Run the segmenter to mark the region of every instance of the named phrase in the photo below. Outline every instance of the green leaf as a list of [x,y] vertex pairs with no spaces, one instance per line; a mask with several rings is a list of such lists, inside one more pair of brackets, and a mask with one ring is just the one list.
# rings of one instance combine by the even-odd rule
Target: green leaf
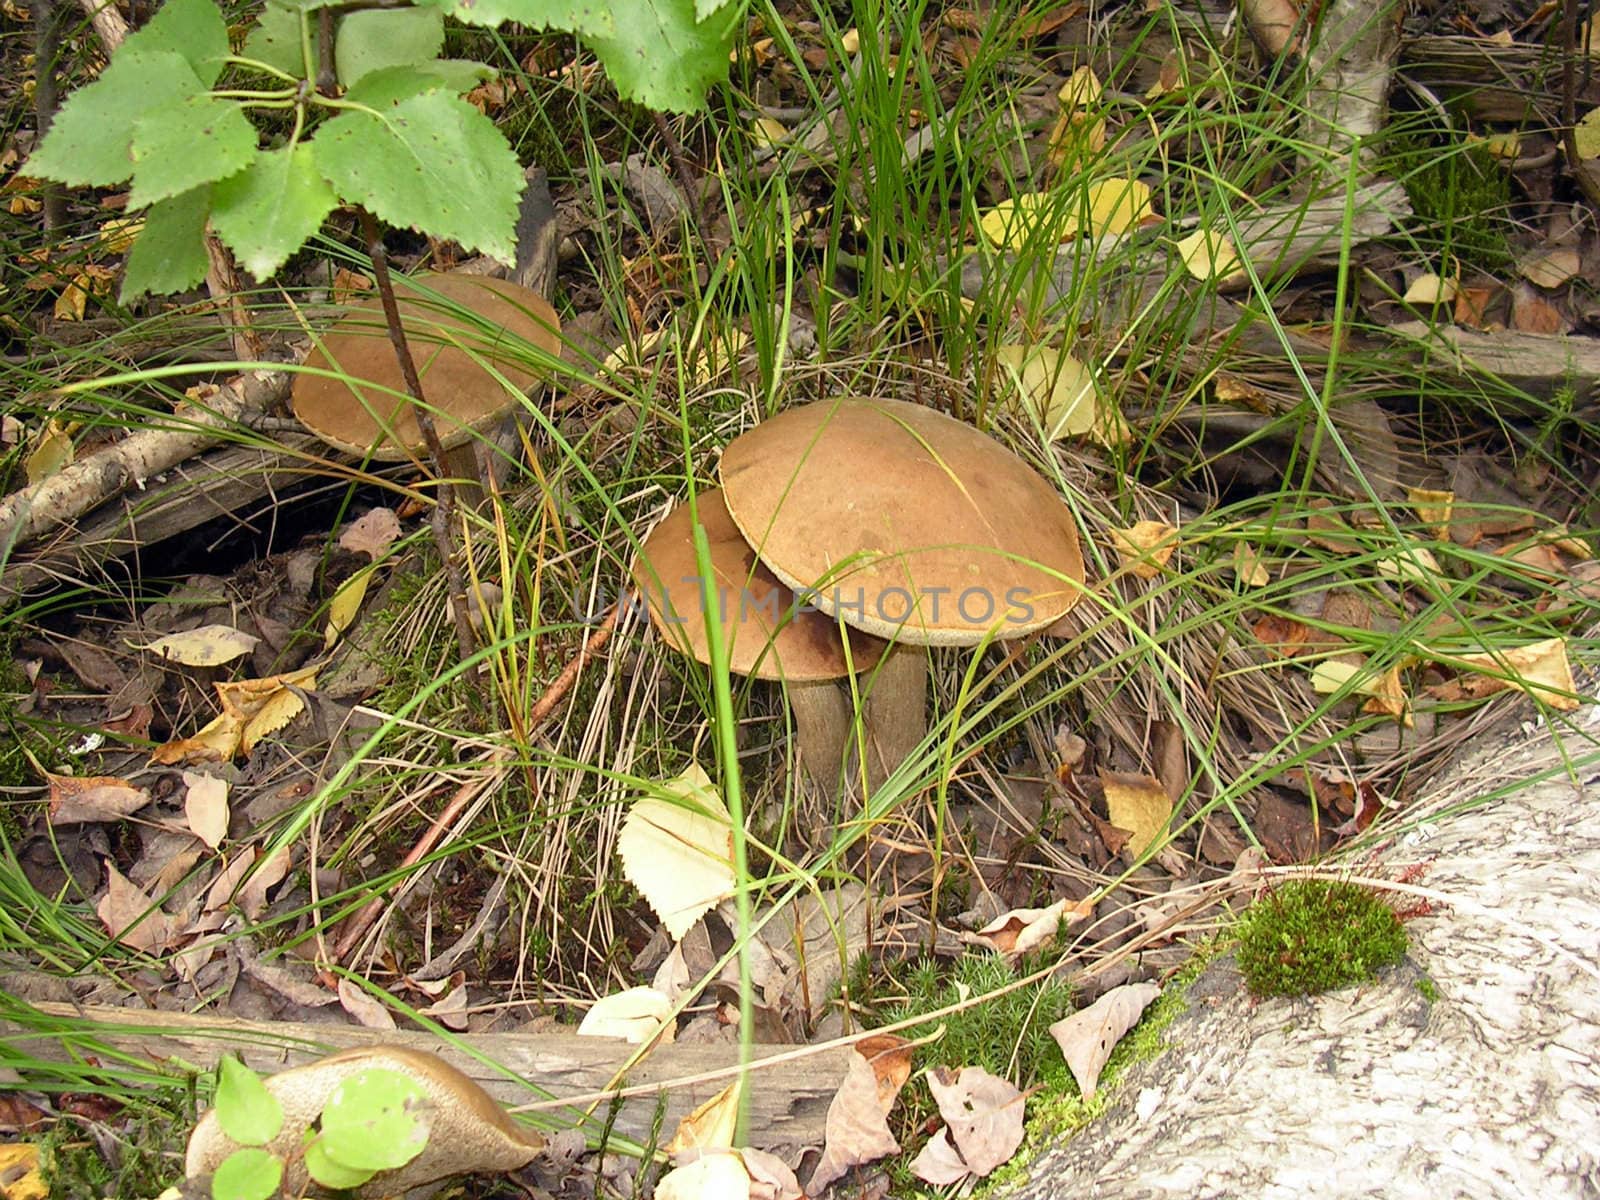
[[614,6],[601,0],[427,0],[464,23],[489,26],[515,22],[536,30],[549,29],[595,36],[609,36],[616,30],[617,24],[613,15]]
[[245,40],[241,56],[272,66],[297,79],[307,77],[301,38],[302,16],[298,10],[276,0],[269,0]]
[[431,63],[384,68],[367,73],[346,95],[346,100],[378,109],[386,109],[412,96],[440,90],[457,96],[495,76],[495,71],[483,64],[466,60],[436,60]]
[[182,55],[172,51],[124,51],[116,55],[97,81],[71,94],[54,118],[50,131],[24,168],[28,175],[74,186],[110,186],[127,180],[133,172],[131,115],[204,93],[205,87]]
[[124,43],[122,52],[174,51],[185,59],[205,87],[212,87],[220,76],[230,49],[226,24],[222,15],[212,0],[165,0],[148,22]]
[[419,1112],[429,1099],[419,1083],[396,1071],[373,1067],[348,1076],[335,1089],[321,1115],[321,1143],[329,1158],[350,1168],[376,1171],[400,1168],[417,1156],[426,1147],[429,1131]]
[[154,204],[146,215],[143,229],[127,256],[120,299],[125,304],[146,293],[165,294],[194,286],[204,279],[209,263],[204,243],[205,224],[211,201],[211,186],[204,185],[180,196]]
[[351,1190],[358,1187],[370,1179],[375,1172],[369,1169],[357,1169],[348,1167],[329,1157],[326,1150],[324,1138],[320,1135],[312,1135],[309,1130],[304,1155],[305,1166],[312,1178],[325,1187],[341,1191]]
[[525,183],[518,161],[493,122],[464,101],[439,91],[406,99],[381,114],[351,110],[322,126],[312,144],[314,162],[346,202],[360,204],[394,227],[414,227],[508,263],[513,260],[517,201]]
[[218,181],[247,167],[258,153],[258,134],[243,113],[241,104],[205,93],[155,108],[141,107],[143,114],[133,124],[132,154],[136,171],[127,204],[132,209],[187,192],[201,184]]
[[244,1147],[234,1152],[218,1166],[212,1177],[211,1193],[215,1200],[266,1200],[276,1194],[282,1181],[283,1163],[277,1156],[256,1147]]
[[261,153],[248,168],[217,183],[214,189],[211,223],[218,235],[235,251],[244,267],[259,280],[268,279],[321,225],[322,221],[337,204],[337,196],[314,164],[308,142]]
[[727,75],[733,36],[742,24],[744,4],[727,4],[705,21],[696,20],[696,0],[638,0],[636,19],[619,23],[613,37],[589,36],[585,38],[624,98],[654,109],[687,112],[704,108],[707,90]]
[[436,7],[415,7],[402,9],[357,11],[348,15],[340,22],[335,42],[335,63],[339,82],[347,87],[353,86],[369,72],[387,67],[413,65],[435,60],[443,46],[443,14]]
[[216,1108],[218,1121],[227,1135],[235,1141],[247,1146],[263,1145],[278,1135],[283,1125],[284,1115],[279,1101],[269,1092],[261,1078],[232,1055],[226,1055],[220,1063]]

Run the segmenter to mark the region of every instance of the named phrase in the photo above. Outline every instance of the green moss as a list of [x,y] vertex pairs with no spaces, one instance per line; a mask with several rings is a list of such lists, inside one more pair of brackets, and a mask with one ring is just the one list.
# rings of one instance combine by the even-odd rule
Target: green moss
[[1482,142],[1468,142],[1424,119],[1415,119],[1395,124],[1399,131],[1388,144],[1385,158],[1389,171],[1403,181],[1415,220],[1414,236],[1423,248],[1492,274],[1512,261],[1508,233],[1512,227],[1510,172]]
[[1424,975],[1418,978],[1416,986],[1419,992],[1429,1004],[1436,1003],[1440,998],[1440,993],[1438,987],[1430,977]]
[[1239,965],[1248,989],[1257,997],[1309,995],[1373,978],[1378,970],[1400,962],[1408,945],[1405,932],[1394,910],[1370,890],[1345,881],[1307,879],[1289,881],[1261,898],[1243,914],[1236,929]]

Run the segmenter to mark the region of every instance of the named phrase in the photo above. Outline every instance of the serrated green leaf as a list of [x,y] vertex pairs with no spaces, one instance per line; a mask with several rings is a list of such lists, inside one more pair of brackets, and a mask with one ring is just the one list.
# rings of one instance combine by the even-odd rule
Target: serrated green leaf
[[703,22],[696,19],[697,0],[638,0],[635,19],[619,23],[613,36],[585,38],[624,98],[654,109],[685,112],[703,109],[708,89],[727,75],[733,36],[742,23],[743,4],[727,4]]
[[234,1056],[228,1054],[220,1061],[218,1085],[215,1108],[218,1121],[225,1133],[236,1142],[246,1146],[259,1146],[271,1141],[281,1130],[284,1118],[281,1104],[267,1089],[260,1077],[246,1067]]
[[300,11],[277,0],[269,0],[246,38],[242,52],[242,57],[265,63],[297,79],[306,77],[301,28],[302,16]]
[[378,109],[386,109],[409,97],[435,91],[443,91],[453,95],[459,95],[496,75],[492,69],[483,64],[467,60],[436,60],[432,63],[386,68],[367,73],[346,95],[346,100]]
[[203,185],[189,193],[156,203],[147,212],[142,231],[127,256],[120,299],[125,304],[147,293],[164,294],[192,287],[204,279],[209,264],[204,241],[205,225],[211,202],[211,185]]
[[212,1177],[211,1194],[215,1200],[267,1200],[276,1194],[282,1181],[283,1163],[277,1156],[256,1147],[245,1147],[235,1151],[220,1163]]
[[337,195],[315,166],[308,142],[261,153],[248,168],[217,183],[213,191],[212,228],[235,251],[244,267],[259,280],[267,279],[320,228],[322,221],[337,204]]
[[246,168],[258,153],[258,135],[237,101],[221,99],[207,93],[155,108],[146,108],[133,125],[132,154],[136,170],[127,205],[134,209],[190,191],[201,184],[215,182]]
[[204,93],[205,87],[183,56],[173,51],[124,51],[117,54],[98,80],[70,95],[55,116],[50,131],[24,168],[28,175],[74,186],[110,186],[127,180],[135,170],[131,150],[133,126],[129,115]]
[[369,1068],[346,1077],[335,1089],[321,1115],[321,1143],[329,1158],[350,1168],[376,1171],[400,1168],[417,1156],[427,1144],[428,1127],[419,1114],[428,1098],[420,1084],[404,1074],[383,1068]]
[[443,45],[443,14],[435,7],[413,7],[399,9],[358,11],[345,16],[339,25],[335,41],[335,64],[339,82],[349,88],[371,71],[388,67],[416,65],[436,59]]
[[597,36],[610,36],[617,28],[612,6],[599,0],[426,0],[466,24],[492,26],[511,21],[539,31],[547,29]]
[[127,39],[120,52],[172,51],[181,54],[206,88],[213,86],[221,74],[230,50],[226,24],[222,15],[212,0],[165,0],[147,23]]
[[440,91],[405,99],[384,112],[349,111],[322,126],[311,145],[315,164],[346,202],[360,204],[394,227],[414,227],[510,264],[513,258],[517,203],[525,182],[514,154],[493,122],[464,101]]
[[324,1137],[320,1135],[310,1135],[308,1130],[308,1139],[304,1154],[304,1162],[307,1170],[313,1179],[327,1188],[343,1191],[355,1189],[370,1179],[375,1172],[371,1170],[350,1168],[334,1160],[327,1154]]

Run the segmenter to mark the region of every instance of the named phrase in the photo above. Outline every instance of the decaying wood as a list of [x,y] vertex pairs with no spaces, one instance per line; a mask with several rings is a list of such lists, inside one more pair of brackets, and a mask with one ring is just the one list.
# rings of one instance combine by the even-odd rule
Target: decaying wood
[[1114,1196],[1121,1200],[1205,1196],[1382,1196],[1400,1200],[1446,1197],[1593,1197],[1600,1172],[1595,1116],[1600,1109],[1600,840],[1592,812],[1600,794],[1600,709],[1590,705],[1559,740],[1538,729],[1487,747],[1433,781],[1421,803],[1436,816],[1361,866],[1389,878],[1408,865],[1419,871],[1408,885],[1445,898],[1407,923],[1412,943],[1407,962],[1375,983],[1305,999],[1249,1000],[1230,956],[1210,966],[1189,992],[1190,1007],[1168,1030],[1166,1052],[1125,1076],[1109,1111],[1072,1141],[1035,1157],[1021,1197]]
[[1365,166],[1374,152],[1364,144],[1383,129],[1393,69],[1399,52],[1401,5],[1394,0],[1329,0],[1321,8],[1306,54],[1307,84],[1301,130],[1305,144],[1317,149],[1306,164],[1313,177],[1336,182],[1344,177],[1352,154],[1359,154]]
[[[309,1062],[339,1050],[378,1044],[402,1045],[432,1051],[473,1078],[500,1103],[513,1107],[537,1105],[558,1125],[585,1121],[596,1131],[607,1116],[606,1103],[596,1104],[593,1118],[584,1117],[588,1099],[574,1106],[544,1103],[545,1095],[561,1102],[602,1091],[636,1048],[618,1040],[562,1034],[480,1034],[460,1036],[466,1053],[427,1033],[288,1022],[255,1022],[200,1015],[45,1003],[36,1006],[51,1016],[96,1022],[98,1040],[157,1065],[211,1069],[225,1052],[237,1054],[250,1067],[264,1074]],[[781,1056],[778,1061],[759,1067],[749,1090],[751,1145],[764,1148],[821,1144],[827,1107],[847,1067],[848,1048],[835,1047],[791,1059],[794,1046],[755,1046],[754,1059]],[[664,1128],[669,1136],[679,1119],[727,1085],[738,1065],[737,1045],[660,1045],[626,1075],[625,1087],[638,1092],[622,1100],[614,1126],[618,1134],[643,1141],[651,1133],[658,1097],[666,1102]],[[14,1050],[61,1062],[82,1051],[79,1045],[11,1028],[2,1020],[0,1026]],[[480,1055],[506,1069],[494,1069],[473,1054]]]
[[1392,326],[1388,332],[1425,358],[1427,369],[1444,372],[1450,379],[1463,380],[1476,376],[1497,379],[1535,397],[1548,397],[1571,388],[1573,403],[1580,407],[1600,401],[1600,339],[1569,334],[1539,334],[1504,331],[1481,333],[1446,324],[1434,326],[1418,321]]
[[288,394],[289,376],[281,371],[262,371],[245,374],[221,387],[206,399],[204,408],[192,405],[171,418],[172,427],[143,430],[110,444],[65,467],[61,471],[0,501],[0,549],[12,551],[52,530],[72,522],[112,496],[132,488],[141,488],[151,479],[214,444],[220,431],[241,423],[283,399]]
[[[1523,41],[1504,46],[1481,36],[1424,36],[1408,39],[1401,46],[1400,70],[1403,77],[1439,101],[1458,106],[1475,120],[1547,129],[1559,125],[1561,105],[1561,57],[1542,45]],[[1593,88],[1600,86],[1597,78],[1585,98],[1595,100]]]
[[271,530],[275,504],[286,492],[302,492],[315,471],[308,461],[325,450],[321,442],[307,434],[279,435],[282,449],[233,446],[212,449],[189,457],[147,480],[142,488],[128,490],[93,509],[91,513],[25,554],[13,554],[0,574],[0,605],[8,604],[23,595],[50,587],[91,583],[105,576],[107,564],[122,558],[132,558],[214,520],[225,519],[241,531],[260,536]]

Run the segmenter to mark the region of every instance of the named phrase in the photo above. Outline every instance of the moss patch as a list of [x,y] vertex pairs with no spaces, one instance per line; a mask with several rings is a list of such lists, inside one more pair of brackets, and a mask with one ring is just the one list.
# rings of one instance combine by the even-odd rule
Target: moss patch
[[1348,882],[1308,879],[1289,881],[1261,898],[1243,914],[1237,927],[1239,967],[1249,989],[1255,997],[1308,995],[1372,979],[1379,969],[1396,964],[1404,957],[1408,939],[1394,910],[1370,890]]

